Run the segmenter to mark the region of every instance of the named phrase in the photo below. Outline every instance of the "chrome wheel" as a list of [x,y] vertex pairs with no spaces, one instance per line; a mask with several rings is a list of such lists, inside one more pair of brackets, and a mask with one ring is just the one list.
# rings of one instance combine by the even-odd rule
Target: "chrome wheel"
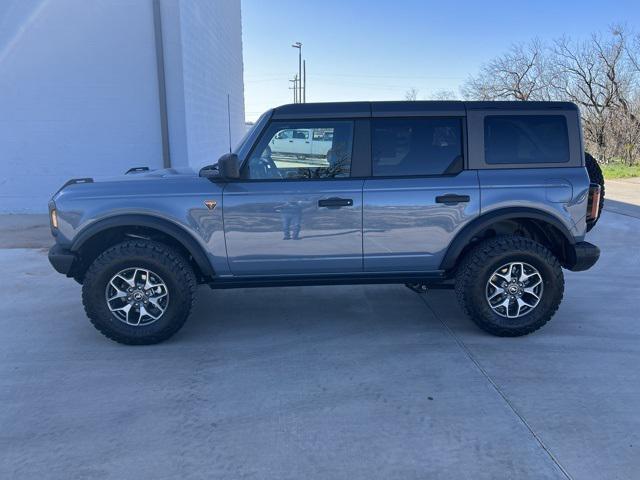
[[500,316],[508,318],[519,318],[531,312],[540,302],[543,292],[543,279],[538,270],[529,264],[520,262],[511,262],[500,267],[491,275],[486,285],[486,300],[493,311]]
[[111,278],[106,288],[105,297],[109,310],[119,320],[128,325],[137,326],[145,326],[153,323],[162,317],[168,307],[169,299],[168,289],[164,281],[156,274],[148,269],[138,268],[129,268],[119,272]]

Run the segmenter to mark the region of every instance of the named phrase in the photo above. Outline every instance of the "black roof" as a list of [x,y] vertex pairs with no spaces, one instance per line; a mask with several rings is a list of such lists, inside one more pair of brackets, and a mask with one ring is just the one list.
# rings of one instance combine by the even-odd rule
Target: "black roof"
[[282,105],[273,109],[273,119],[313,118],[334,118],[347,117],[351,118],[366,117],[437,115],[448,116],[446,115],[461,116],[465,115],[467,110],[553,110],[574,111],[578,109],[575,104],[568,102],[512,101],[384,101],[380,102],[338,102],[316,103],[303,103]]

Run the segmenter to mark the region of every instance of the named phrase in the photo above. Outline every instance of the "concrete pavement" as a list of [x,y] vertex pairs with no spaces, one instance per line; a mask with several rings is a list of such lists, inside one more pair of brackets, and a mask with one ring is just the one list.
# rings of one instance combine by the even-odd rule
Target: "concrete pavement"
[[0,214],[0,249],[5,248],[47,248],[52,245],[53,239],[49,225],[49,219],[47,214]]
[[606,180],[605,185],[606,190],[605,201],[605,209],[619,213],[640,218],[640,178],[624,178],[626,179]]
[[462,315],[451,291],[433,291],[421,296],[401,286],[342,286],[216,291],[200,288],[196,309],[183,330],[168,343],[150,347],[123,347],[107,340],[91,327],[81,307],[80,286],[51,270],[44,249],[0,248],[0,266],[3,272],[0,309],[0,478],[201,478],[356,479],[637,478],[640,467],[640,324],[636,302],[640,295],[640,218],[608,211],[588,239],[602,248],[602,259],[590,272],[567,273],[565,299],[554,319],[540,331],[524,338],[500,339],[482,333]]

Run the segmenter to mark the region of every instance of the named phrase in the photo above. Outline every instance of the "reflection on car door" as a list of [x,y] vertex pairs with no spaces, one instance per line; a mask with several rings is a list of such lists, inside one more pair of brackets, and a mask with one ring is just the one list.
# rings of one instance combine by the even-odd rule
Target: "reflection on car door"
[[463,134],[461,118],[416,117],[411,119],[395,118],[372,120],[372,178],[366,180],[363,191],[363,230],[364,270],[369,272],[382,271],[437,271],[453,237],[469,221],[479,215],[480,197],[477,171],[463,170]]
[[224,221],[228,260],[231,272],[235,275],[258,275],[362,272],[362,180],[336,180],[280,181],[258,182],[234,182],[227,185],[224,191]]
[[[469,221],[478,215],[480,203],[477,171],[464,171],[455,176],[435,178],[369,179],[365,182],[363,195],[364,211],[364,270],[372,272],[377,271],[434,271],[438,269],[448,246],[455,234]],[[457,195],[463,198],[463,202],[446,203],[446,195]]]
[[[354,122],[347,120],[319,120],[291,123],[274,122],[270,124],[243,169],[243,180],[231,182],[225,188],[223,194],[225,237],[229,267],[233,275],[255,275],[357,273],[362,271],[362,194],[363,180],[350,178]],[[333,135],[331,163],[327,158],[329,149],[319,158],[310,156],[311,133],[316,124]],[[272,151],[273,139],[278,140],[284,130],[293,130],[292,143],[296,148],[290,153],[297,158],[282,156]]]

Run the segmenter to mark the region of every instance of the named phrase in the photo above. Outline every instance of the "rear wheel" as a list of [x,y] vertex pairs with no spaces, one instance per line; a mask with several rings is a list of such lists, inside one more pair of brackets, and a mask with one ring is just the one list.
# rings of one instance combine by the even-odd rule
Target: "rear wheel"
[[482,242],[466,255],[458,269],[456,280],[456,292],[458,300],[464,311],[480,328],[492,334],[500,336],[520,336],[533,332],[548,322],[558,308],[563,296],[564,282],[561,266],[553,254],[542,245],[530,239],[516,236],[501,236]]
[[130,240],[111,247],[100,255],[89,268],[84,279],[82,293],[85,310],[93,325],[107,337],[120,343],[135,345],[159,343],[169,338],[181,328],[189,315],[193,303],[196,286],[195,275],[186,260],[175,250],[161,243],[145,240]]

